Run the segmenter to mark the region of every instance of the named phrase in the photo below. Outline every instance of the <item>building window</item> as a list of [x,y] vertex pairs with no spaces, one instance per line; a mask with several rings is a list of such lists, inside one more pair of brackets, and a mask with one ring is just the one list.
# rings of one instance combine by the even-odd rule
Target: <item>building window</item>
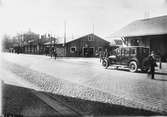
[[88,37],[88,41],[94,41],[94,36],[93,35],[89,35]]
[[135,40],[131,40],[131,46],[139,46],[140,41],[136,39]]
[[76,51],[76,47],[71,47],[70,49],[70,53],[75,53]]
[[102,51],[102,47],[98,47],[98,51]]

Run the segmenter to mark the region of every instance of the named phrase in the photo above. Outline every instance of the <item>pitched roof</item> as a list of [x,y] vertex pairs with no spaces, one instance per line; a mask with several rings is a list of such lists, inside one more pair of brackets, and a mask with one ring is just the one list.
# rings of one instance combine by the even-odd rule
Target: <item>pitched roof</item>
[[70,43],[80,39],[86,38],[90,36],[91,37],[96,37],[105,41],[109,43],[107,40],[105,40],[102,38],[92,33],[85,35],[76,39],[69,41],[66,43]]
[[147,19],[137,20],[129,24],[116,32],[111,35],[113,37],[126,37],[139,36],[152,35],[156,35],[167,34],[167,16],[162,16],[158,17],[150,18]]

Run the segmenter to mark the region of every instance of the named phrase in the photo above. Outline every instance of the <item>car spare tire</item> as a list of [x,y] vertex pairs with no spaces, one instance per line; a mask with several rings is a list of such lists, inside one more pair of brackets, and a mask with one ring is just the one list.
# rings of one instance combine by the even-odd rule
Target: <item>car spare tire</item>
[[131,61],[129,64],[129,68],[130,72],[136,72],[138,69],[137,63],[135,61]]

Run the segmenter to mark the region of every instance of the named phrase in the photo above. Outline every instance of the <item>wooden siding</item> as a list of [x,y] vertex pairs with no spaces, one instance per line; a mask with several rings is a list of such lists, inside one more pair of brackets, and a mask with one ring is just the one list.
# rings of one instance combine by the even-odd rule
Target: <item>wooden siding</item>
[[[68,56],[72,56],[70,57],[74,56],[77,57],[81,56],[82,57],[86,56],[86,51],[88,51],[88,56],[86,57],[94,57],[96,56],[96,52],[98,52],[98,49],[99,47],[103,49],[101,50],[103,50],[109,46],[109,42],[104,40],[103,39],[98,37],[99,36],[92,35],[89,35],[82,37],[73,41],[67,43],[66,45],[66,49],[67,53],[65,54]],[[71,52],[70,50],[72,47],[76,48],[76,51],[75,52]],[[93,40],[90,40],[90,36],[92,36]]]

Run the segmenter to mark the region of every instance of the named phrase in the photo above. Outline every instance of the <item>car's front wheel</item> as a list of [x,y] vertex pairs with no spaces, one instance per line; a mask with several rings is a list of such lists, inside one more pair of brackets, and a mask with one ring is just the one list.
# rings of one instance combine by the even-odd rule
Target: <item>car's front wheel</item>
[[137,63],[135,61],[131,61],[129,64],[129,68],[130,72],[136,72],[138,68]]
[[105,66],[103,67],[108,68],[109,64],[109,62],[108,61],[104,59],[102,62],[102,66]]

